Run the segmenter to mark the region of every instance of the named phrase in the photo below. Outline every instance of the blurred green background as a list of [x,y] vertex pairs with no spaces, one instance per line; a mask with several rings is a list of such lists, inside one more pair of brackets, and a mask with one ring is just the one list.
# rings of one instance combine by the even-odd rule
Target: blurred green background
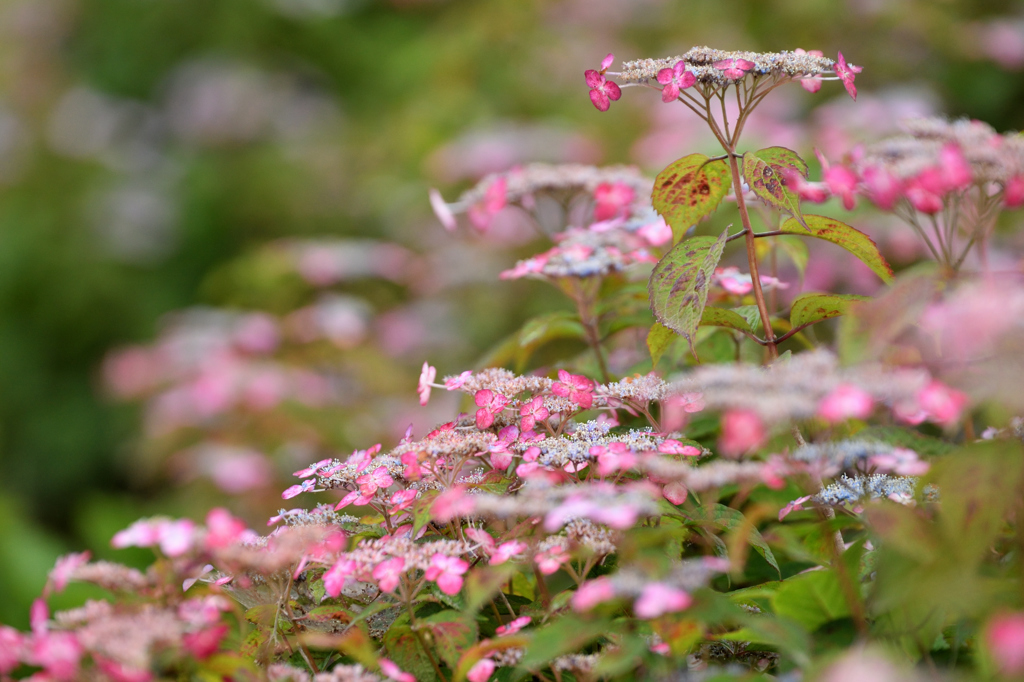
[[[139,476],[140,406],[116,402],[104,391],[100,367],[110,348],[153,340],[165,313],[194,305],[282,311],[291,304],[246,269],[246,258],[272,240],[289,237],[363,237],[395,242],[441,266],[481,250],[494,260],[482,280],[514,262],[513,247],[471,244],[469,252],[439,248],[466,238],[447,235],[429,212],[427,189],[438,186],[449,200],[485,173],[530,161],[640,164],[647,172],[708,142],[649,92],[630,91],[604,115],[589,104],[582,74],[612,51],[618,60],[679,54],[693,45],[752,50],[819,49],[863,66],[856,105],[833,83],[812,97],[793,85],[750,132],[808,153],[816,145],[834,157],[863,137],[891,132],[899,116],[935,112],[983,119],[1002,131],[1024,127],[1024,10],[1019,2],[988,0],[560,0],[0,0],[0,621],[22,626],[57,554],[89,548],[98,556],[132,557],[106,549],[110,534],[141,515],[162,512],[200,517],[218,499],[210,493],[172,497],[163,478]],[[531,310],[546,306],[532,284],[481,283],[470,279],[445,289],[453,351],[431,358],[445,373],[468,366]],[[411,398],[422,353],[397,349],[379,389]],[[419,294],[397,287],[363,289],[378,314]]]

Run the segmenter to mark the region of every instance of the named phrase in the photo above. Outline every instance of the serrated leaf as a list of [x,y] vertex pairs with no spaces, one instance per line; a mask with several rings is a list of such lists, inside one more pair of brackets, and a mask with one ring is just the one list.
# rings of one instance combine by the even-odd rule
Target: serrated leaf
[[806,175],[806,165],[793,151],[779,147],[774,147],[744,154],[743,159],[743,175],[751,190],[768,205],[791,214],[800,225],[806,228],[800,209],[800,199],[797,194],[788,189],[785,173],[788,168]]
[[710,161],[708,156],[701,154],[691,154],[672,163],[656,177],[652,197],[653,206],[672,228],[675,239],[680,239],[687,230],[715,210],[730,189],[732,179],[728,164],[723,160]]
[[421,624],[429,631],[435,650],[450,668],[455,669],[463,653],[476,642],[478,635],[477,625],[473,619],[453,610],[446,610],[434,614],[422,620]]
[[829,217],[809,214],[802,216],[807,229],[793,219],[786,220],[781,227],[781,231],[797,235],[810,236],[832,242],[845,249],[858,258],[886,283],[890,283],[893,278],[893,271],[880,252],[874,241],[864,233],[851,226]]
[[671,330],[659,322],[655,322],[651,327],[648,333],[646,342],[652,361],[652,367],[656,367],[658,362],[677,335]]
[[717,239],[707,236],[693,237],[677,244],[654,268],[648,286],[652,310],[660,323],[678,333],[686,339],[692,351],[696,333],[706,304],[710,279],[722,255],[728,233],[726,229]]
[[750,325],[746,319],[738,313],[732,310],[708,306],[704,310],[700,322],[700,326],[716,326],[725,327],[746,332],[752,332]]
[[792,303],[790,317],[790,323],[794,328],[844,315],[852,304],[868,300],[870,297],[854,295],[809,293],[797,297]]
[[[732,531],[743,527],[746,523],[746,517],[738,510],[717,503],[710,505],[702,505],[686,512],[687,516],[698,525],[709,526],[716,529]],[[747,539],[751,546],[777,571],[781,573],[778,563],[770,547],[756,527],[751,527]]]
[[776,614],[795,620],[805,627],[808,632],[812,632],[825,623],[851,615],[838,576],[831,570],[820,570],[803,574],[787,579],[775,592],[772,598],[773,607]]

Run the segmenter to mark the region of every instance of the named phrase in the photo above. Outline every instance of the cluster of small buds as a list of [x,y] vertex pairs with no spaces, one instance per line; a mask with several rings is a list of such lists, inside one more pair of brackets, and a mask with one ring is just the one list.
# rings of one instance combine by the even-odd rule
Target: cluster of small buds
[[[862,511],[864,504],[872,500],[885,499],[905,505],[915,505],[915,495],[919,480],[916,476],[892,476],[884,474],[859,475],[851,477],[844,474],[836,481],[823,487],[819,493],[799,498],[787,504],[779,513],[780,521],[791,512],[804,509],[803,505],[809,502],[820,505],[846,508],[856,513]],[[933,486],[928,486],[922,491],[926,500],[932,501],[938,499],[938,490]]]
[[337,598],[348,581],[358,581],[376,584],[382,592],[393,593],[404,576],[415,579],[416,572],[422,572],[424,580],[437,582],[439,588],[446,594],[455,594],[461,589],[463,580],[461,576],[468,570],[469,564],[461,558],[472,553],[473,545],[462,541],[440,540],[417,543],[407,537],[393,535],[377,539],[363,540],[351,551],[340,554],[323,576],[324,587],[327,594]]
[[635,265],[656,263],[659,259],[649,251],[649,247],[662,244],[671,239],[671,230],[646,232],[646,239],[621,230],[601,232],[575,229],[566,232],[557,245],[545,252],[517,262],[515,267],[501,273],[501,279],[519,279],[525,277],[546,279],[598,277],[624,271]]
[[592,102],[601,111],[607,111],[611,100],[618,100],[622,93],[619,85],[607,79],[606,74],[618,77],[622,85],[660,85],[663,102],[670,103],[679,99],[682,91],[695,86],[705,93],[733,85],[748,78],[769,80],[773,86],[786,81],[799,80],[809,92],[818,92],[822,80],[837,79],[841,80],[852,98],[856,98],[855,76],[863,69],[847,63],[841,52],[836,61],[823,57],[820,51],[798,49],[792,52],[762,53],[743,51],[726,51],[702,47],[694,47],[683,55],[661,59],[645,59],[623,62],[621,72],[608,72],[614,58],[610,53],[603,61],[601,71],[587,70],[585,75]]
[[656,222],[649,201],[653,180],[642,175],[636,168],[622,166],[600,167],[570,164],[561,165],[531,164],[501,173],[488,175],[453,203],[446,203],[435,189],[430,192],[431,205],[440,222],[450,231],[457,228],[456,215],[465,212],[476,229],[486,232],[495,215],[509,205],[517,205],[529,211],[535,209],[537,195],[549,194],[562,197],[589,195],[594,202],[593,222],[606,225],[611,221],[624,224],[639,221]]
[[836,357],[827,351],[818,350],[797,355],[767,367],[739,364],[704,365],[673,382],[673,392],[681,394],[698,391],[707,407],[723,411],[736,417],[746,416],[767,424],[819,416],[833,422],[869,414],[875,405],[888,405],[903,422],[917,424],[927,419],[943,425],[954,423],[966,405],[966,396],[929,377],[925,370],[865,364],[851,370],[840,368]]
[[876,441],[855,439],[803,445],[789,455],[792,460],[810,464],[820,476],[832,476],[842,471],[858,468],[904,476],[919,476],[928,472],[929,463],[921,460],[916,452]]
[[688,608],[692,602],[689,592],[706,585],[716,574],[730,571],[729,560],[716,557],[703,557],[696,559],[687,559],[676,564],[670,574],[656,579],[632,569],[622,569],[614,574],[596,578],[583,584],[573,596],[572,607],[578,611],[588,611],[603,602],[619,598],[634,599],[633,611],[638,617],[647,619]]

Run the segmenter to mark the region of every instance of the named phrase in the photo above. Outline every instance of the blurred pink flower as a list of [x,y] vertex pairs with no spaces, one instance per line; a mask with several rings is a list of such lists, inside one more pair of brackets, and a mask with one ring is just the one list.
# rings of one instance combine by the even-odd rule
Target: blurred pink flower
[[485,191],[483,199],[468,209],[468,216],[474,227],[480,231],[486,231],[490,225],[495,215],[506,206],[507,180],[503,175],[492,181]]
[[840,51],[834,68],[835,74],[839,77],[850,96],[856,101],[857,91],[854,84],[855,74],[862,72],[862,67],[847,64],[843,55]]
[[489,680],[495,669],[495,662],[489,658],[482,658],[472,666],[467,674],[467,679],[471,682],[485,682]]
[[685,445],[679,441],[674,439],[665,439],[658,447],[658,452],[665,454],[681,455],[686,456],[697,456],[701,455],[703,451],[698,447],[691,445]]
[[225,508],[214,508],[207,514],[206,521],[207,532],[204,541],[205,548],[209,550],[227,547],[235,543],[245,536],[247,528],[245,523],[232,515]]
[[645,586],[640,596],[634,604],[634,613],[641,618],[655,618],[666,613],[674,612],[686,609],[693,601],[689,594],[682,590],[662,583],[655,582]]
[[442,196],[438,190],[432,188],[429,192],[429,200],[432,208],[436,216],[446,230],[453,231],[457,228],[457,224],[456,219],[450,207],[444,200]]
[[382,672],[387,678],[396,682],[416,682],[415,677],[410,673],[402,671],[397,664],[386,658],[380,658],[378,661]]
[[420,405],[424,406],[428,403],[431,392],[431,388],[437,373],[437,369],[425,362],[422,367],[417,389]]
[[499,565],[526,551],[527,546],[524,542],[513,540],[502,543],[495,548],[489,561],[489,565]]
[[680,505],[684,503],[688,496],[688,490],[683,483],[677,481],[666,484],[662,489],[662,493],[665,498],[673,504]]
[[615,598],[615,589],[610,579],[605,576],[602,576],[582,584],[573,595],[571,602],[573,609],[580,612],[588,611],[601,603]]
[[935,422],[945,426],[951,425],[959,420],[961,413],[967,404],[967,396],[960,392],[947,386],[941,382],[934,380],[918,393],[917,400],[922,410]]
[[[63,591],[74,572],[81,566],[87,563],[90,557],[90,552],[86,552],[68,554],[58,558],[53,569],[49,572],[47,591],[54,591],[59,592]],[[0,672],[2,672],[2,665],[0,665]]]
[[780,509],[778,517],[780,521],[781,521],[792,512],[803,510],[803,503],[811,500],[812,496],[804,496],[792,501]]
[[762,443],[766,435],[764,426],[757,413],[747,410],[731,410],[723,414],[721,422],[721,436],[719,440],[719,447],[723,454],[729,457],[739,457]]
[[867,418],[873,410],[874,400],[871,394],[856,386],[849,384],[842,384],[837,387],[822,400],[818,408],[818,415],[827,421],[834,424],[850,418],[861,419]]
[[1024,673],[1024,612],[998,614],[989,623],[985,632],[985,641],[1001,674],[1009,676],[1015,676]]
[[595,221],[603,221],[625,215],[636,196],[634,189],[629,185],[621,182],[615,183],[602,183],[595,188],[593,193],[595,204],[593,217]]
[[514,634],[518,632],[533,621],[530,616],[521,616],[509,622],[508,624],[497,627],[495,632],[500,636],[505,636]]
[[539,571],[545,575],[550,575],[558,571],[561,565],[569,561],[570,557],[561,546],[555,545],[546,550],[536,554],[534,560]]

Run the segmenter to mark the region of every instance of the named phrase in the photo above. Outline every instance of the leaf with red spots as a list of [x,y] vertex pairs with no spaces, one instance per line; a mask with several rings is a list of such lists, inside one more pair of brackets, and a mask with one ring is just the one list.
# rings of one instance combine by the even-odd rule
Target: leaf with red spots
[[834,219],[817,215],[804,215],[805,225],[801,226],[795,219],[787,219],[780,228],[784,232],[827,240],[842,247],[857,257],[887,284],[893,280],[893,271],[880,252],[875,242],[866,235],[853,227]]
[[754,152],[746,153],[743,158],[743,176],[751,190],[763,201],[771,206],[794,216],[800,225],[806,227],[800,209],[800,196],[787,187],[787,175],[794,172],[807,177],[807,164],[793,151],[783,147],[771,147]]
[[657,176],[651,198],[653,206],[672,228],[675,241],[679,240],[687,230],[716,209],[731,187],[732,179],[728,164],[723,160],[710,160],[708,156],[701,154],[692,154],[673,162]]
[[863,301],[870,300],[871,297],[852,295],[808,293],[797,297],[792,303],[790,317],[790,323],[794,328],[836,317],[846,314],[851,304]]
[[706,305],[709,283],[723,253],[728,233],[727,229],[716,239],[709,236],[693,237],[677,244],[655,267],[650,279],[648,287],[652,310],[658,322],[684,337],[693,351],[695,336]]

